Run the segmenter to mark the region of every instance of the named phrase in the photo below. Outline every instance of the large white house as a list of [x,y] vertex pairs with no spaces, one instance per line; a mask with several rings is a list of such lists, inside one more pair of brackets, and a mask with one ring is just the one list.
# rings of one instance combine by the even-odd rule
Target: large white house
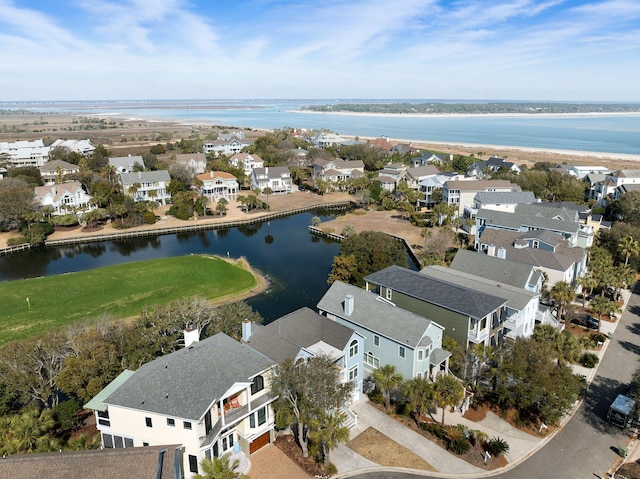
[[291,193],[292,189],[292,180],[289,168],[284,166],[282,167],[273,167],[255,168],[252,172],[252,186],[259,189],[261,191],[268,187],[272,189],[272,194],[278,194]]
[[142,171],[130,173],[121,173],[120,179],[124,192],[133,197],[136,202],[145,201],[155,201],[162,205],[169,203],[171,196],[167,189],[168,184],[171,180],[168,170],[158,170],[156,171]]
[[250,178],[252,175],[253,169],[258,168],[264,168],[264,162],[262,158],[256,154],[242,153],[235,153],[229,160],[229,164],[234,167],[242,169],[245,176]]
[[200,174],[197,177],[202,183],[200,190],[201,195],[206,197],[210,200],[217,201],[222,198],[225,198],[228,202],[238,197],[239,185],[237,179],[231,173],[219,171],[211,171],[209,172]]
[[75,181],[65,183],[34,187],[36,205],[43,207],[49,207],[53,208],[53,215],[61,215],[73,213],[82,214],[96,208],[91,202],[91,197],[84,190],[80,182]]
[[135,372],[125,371],[84,406],[94,411],[104,448],[121,448],[181,444],[183,448],[183,468],[187,478],[202,472],[199,464],[203,459],[230,453],[244,465],[248,456],[274,439],[274,415],[271,406],[275,398],[269,391],[271,369],[276,363],[248,345],[238,342],[222,333],[203,340],[185,344],[185,348],[161,357],[143,365]]
[[0,158],[5,157],[12,167],[24,167],[29,166],[42,167],[49,159],[50,147],[44,145],[43,140],[27,141],[26,140],[13,142],[0,142]]
[[72,139],[66,140],[58,139],[51,144],[51,149],[58,148],[62,148],[68,151],[74,152],[79,154],[83,156],[89,156],[94,152],[96,148],[91,143],[89,139],[76,140]]

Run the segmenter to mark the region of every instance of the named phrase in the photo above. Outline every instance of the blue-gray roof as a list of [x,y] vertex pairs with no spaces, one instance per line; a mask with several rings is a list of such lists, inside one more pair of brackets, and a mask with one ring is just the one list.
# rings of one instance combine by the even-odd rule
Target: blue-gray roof
[[123,384],[103,402],[108,405],[113,405],[196,421],[199,421],[215,401],[219,400],[230,387],[239,382],[250,382],[252,378],[273,366],[275,362],[247,345],[238,342],[223,333],[219,333],[202,341],[196,342],[190,346],[154,360],[142,366]]
[[364,278],[367,282],[389,288],[393,290],[446,309],[476,318],[485,317],[506,303],[505,299],[459,286],[455,284],[429,277],[403,267],[393,265]]

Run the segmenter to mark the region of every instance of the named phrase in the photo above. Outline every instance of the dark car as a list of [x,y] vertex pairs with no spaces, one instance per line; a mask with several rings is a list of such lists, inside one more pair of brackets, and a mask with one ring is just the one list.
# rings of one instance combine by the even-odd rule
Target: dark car
[[574,322],[579,325],[590,329],[599,330],[599,320],[591,315],[580,315],[574,319]]

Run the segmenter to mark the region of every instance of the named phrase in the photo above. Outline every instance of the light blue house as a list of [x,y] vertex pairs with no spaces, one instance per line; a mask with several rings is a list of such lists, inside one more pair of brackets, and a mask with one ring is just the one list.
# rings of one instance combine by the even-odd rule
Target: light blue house
[[443,327],[429,319],[399,308],[375,294],[336,280],[317,305],[320,314],[359,333],[364,339],[363,358],[365,371],[369,373],[378,368],[387,364],[393,365],[404,378],[423,377],[434,379],[438,373],[448,373],[448,361],[451,354],[442,348]]

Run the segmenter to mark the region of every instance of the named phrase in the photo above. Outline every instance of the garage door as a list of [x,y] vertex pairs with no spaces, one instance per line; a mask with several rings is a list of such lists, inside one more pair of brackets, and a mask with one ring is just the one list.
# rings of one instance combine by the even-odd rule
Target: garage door
[[269,432],[267,432],[256,438],[253,442],[250,443],[250,454],[252,454],[270,442],[270,437]]

